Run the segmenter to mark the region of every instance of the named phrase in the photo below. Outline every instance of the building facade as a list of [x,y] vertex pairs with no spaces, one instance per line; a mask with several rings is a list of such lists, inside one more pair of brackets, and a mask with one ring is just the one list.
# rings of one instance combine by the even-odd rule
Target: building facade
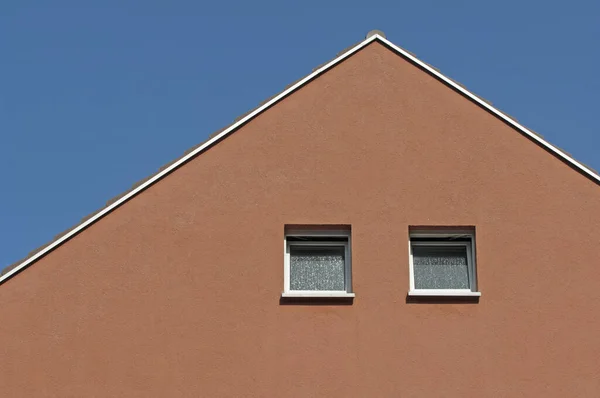
[[380,35],[374,35],[215,137],[153,181],[119,199],[100,216],[3,277],[0,287],[0,390],[3,396],[252,397],[600,397],[599,359],[600,355],[600,188],[597,175],[540,142],[404,54]]

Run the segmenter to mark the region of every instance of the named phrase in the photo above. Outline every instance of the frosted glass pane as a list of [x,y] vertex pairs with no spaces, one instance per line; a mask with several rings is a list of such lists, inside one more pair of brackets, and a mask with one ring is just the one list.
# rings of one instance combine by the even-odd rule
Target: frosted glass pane
[[420,289],[470,289],[466,247],[462,246],[412,246],[413,258],[415,288]]
[[290,248],[290,286],[291,290],[336,290],[341,291],[345,290],[345,261],[344,254],[346,249],[342,246],[334,246],[330,247],[316,246],[295,246],[293,244]]

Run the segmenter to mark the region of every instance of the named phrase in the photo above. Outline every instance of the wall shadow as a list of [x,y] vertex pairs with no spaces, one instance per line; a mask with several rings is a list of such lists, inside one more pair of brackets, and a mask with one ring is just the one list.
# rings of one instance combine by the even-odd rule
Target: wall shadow
[[481,298],[477,296],[472,297],[470,296],[463,297],[457,296],[410,296],[407,293],[406,300],[406,304],[478,304]]
[[279,305],[286,305],[309,306],[348,306],[353,304],[354,298],[340,297],[323,298],[315,297],[279,297]]

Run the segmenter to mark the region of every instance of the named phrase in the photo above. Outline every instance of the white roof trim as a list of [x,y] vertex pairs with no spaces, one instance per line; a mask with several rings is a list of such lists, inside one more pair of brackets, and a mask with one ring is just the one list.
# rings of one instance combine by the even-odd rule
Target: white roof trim
[[491,112],[534,140],[572,165],[579,169],[597,182],[600,182],[600,175],[576,160],[566,153],[543,139],[513,119],[459,85],[436,70],[418,59],[409,53],[380,36],[379,35],[378,39],[397,52],[401,54],[430,73],[434,75],[441,80]]
[[119,206],[168,174],[198,154],[272,106],[293,92],[372,42],[378,40],[424,69],[444,82],[502,119],[566,161],[582,171],[595,181],[600,183],[600,176],[559,149],[546,141],[494,107],[490,105],[423,62],[378,34],[375,34],[313,72],[221,132],[203,144],[122,197],[70,231],[18,265],[0,277],[0,284],[18,272],[57,247]]

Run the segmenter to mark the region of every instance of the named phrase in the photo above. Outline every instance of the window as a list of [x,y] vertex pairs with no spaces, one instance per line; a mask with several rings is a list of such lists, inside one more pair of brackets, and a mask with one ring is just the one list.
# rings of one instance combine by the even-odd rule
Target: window
[[437,231],[429,230],[425,232],[410,232],[410,288],[409,295],[434,296],[481,296],[477,289],[475,259],[475,241],[473,231],[457,231],[453,232],[445,230]]
[[321,227],[312,229],[306,227],[286,229],[285,242],[284,269],[284,288],[283,297],[354,297],[351,287],[351,263],[350,240],[350,229]]

